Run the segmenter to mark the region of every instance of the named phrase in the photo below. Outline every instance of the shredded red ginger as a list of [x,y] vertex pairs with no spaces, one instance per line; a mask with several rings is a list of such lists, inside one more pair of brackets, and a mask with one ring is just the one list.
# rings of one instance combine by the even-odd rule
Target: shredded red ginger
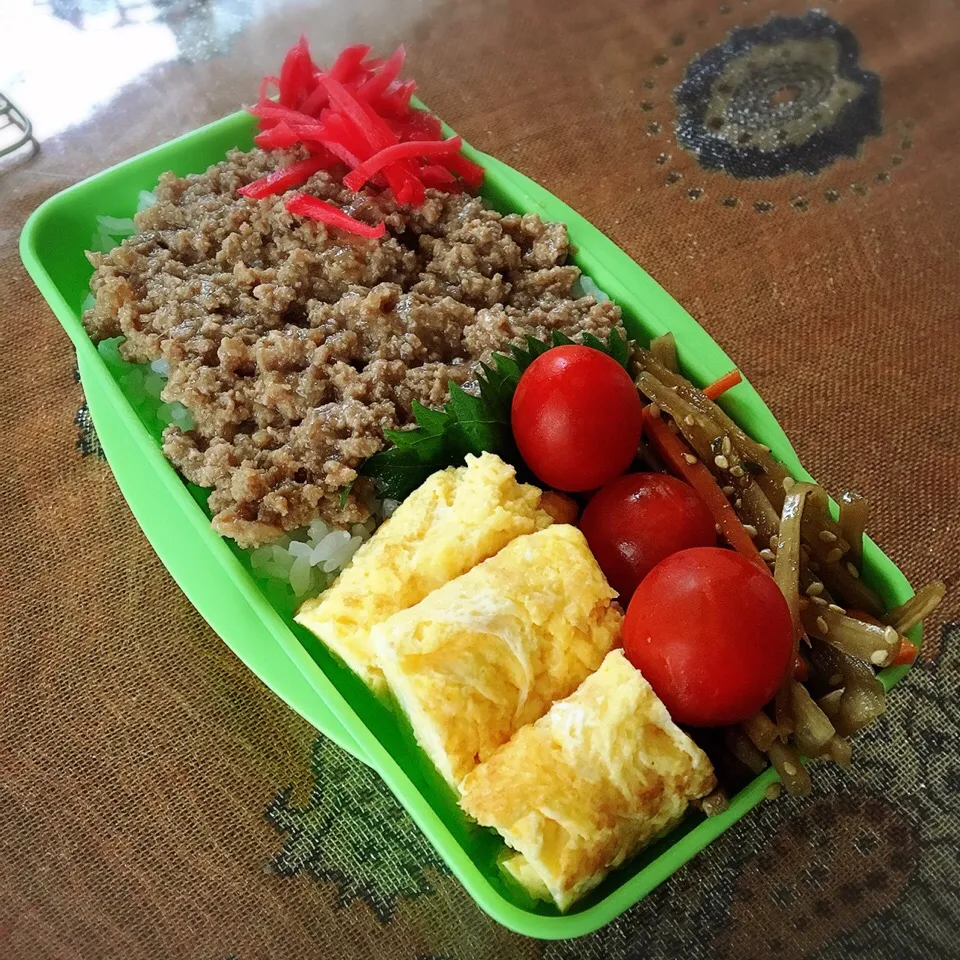
[[[443,138],[440,119],[409,105],[416,83],[397,79],[406,57],[403,45],[386,59],[368,59],[370,46],[356,45],[343,49],[328,72],[319,69],[313,60],[304,36],[284,58],[279,77],[264,77],[257,104],[248,110],[260,120],[256,144],[266,150],[287,149],[299,143],[310,153],[309,158],[280,169],[239,189],[238,193],[253,200],[280,194],[303,184],[312,174],[344,163],[350,170],[342,183],[356,193],[368,183],[377,188],[390,189],[398,202],[418,206],[424,202],[426,187],[448,192],[480,188],[484,170],[462,154],[460,137]],[[385,229],[382,223],[372,226],[347,215],[337,207],[300,192],[285,204],[290,212],[363,237],[380,237]],[[272,86],[279,92],[276,101],[267,96]]]

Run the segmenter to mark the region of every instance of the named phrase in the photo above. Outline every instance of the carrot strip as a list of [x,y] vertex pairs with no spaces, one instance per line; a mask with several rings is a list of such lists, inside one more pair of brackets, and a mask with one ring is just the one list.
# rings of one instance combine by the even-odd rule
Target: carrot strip
[[357,96],[362,99],[371,102],[383,95],[397,77],[404,64],[406,55],[405,47],[401,44],[374,75],[364,82],[357,90]]
[[916,659],[919,652],[918,647],[906,637],[901,636],[901,642],[899,650],[891,661],[891,665],[905,665],[913,663]]
[[279,97],[281,106],[296,107],[305,95],[307,86],[315,70],[315,66],[311,57],[308,44],[305,36],[301,36],[300,41],[289,51],[282,64],[279,80]]
[[703,393],[713,402],[726,391],[742,382],[742,375],[738,369],[733,369],[703,389]]
[[278,77],[271,75],[265,75],[262,80],[260,87],[258,100],[261,102],[266,101],[269,99],[267,91],[270,86],[279,87],[280,82]]
[[[889,665],[904,665],[914,663],[920,650],[915,644],[905,636],[901,635],[899,648]],[[881,620],[860,609],[850,608],[845,612],[848,617],[880,627],[885,625]]]
[[355,219],[339,208],[318,198],[303,193],[294,195],[286,204],[286,208],[290,213],[316,220],[325,224],[362,237],[375,239],[384,236],[386,226],[381,222],[374,226]]
[[443,166],[436,164],[430,164],[421,168],[419,172],[419,176],[424,185],[438,188],[445,189],[450,185],[457,183],[456,179],[452,173]]
[[282,193],[301,184],[315,173],[330,166],[330,156],[315,156],[272,172],[267,176],[239,188],[237,192],[242,196],[253,199],[261,199],[265,197]]
[[392,87],[377,100],[380,114],[403,120],[411,113],[410,100],[417,87],[416,81],[410,80]]
[[254,142],[260,147],[267,150],[282,149],[288,148],[299,142],[300,136],[287,122],[282,120],[273,127],[262,132],[254,137]]
[[322,109],[329,103],[329,97],[325,87],[321,83],[317,82],[313,90],[303,101],[300,106],[300,111],[312,117],[317,116]]
[[342,83],[348,83],[355,79],[362,65],[364,59],[372,48],[366,45],[354,45],[344,48],[338,56],[330,70],[330,75]]
[[395,123],[393,128],[402,141],[414,140],[442,140],[442,125],[440,119],[433,115],[422,111],[413,111],[410,116]]
[[367,104],[361,101],[349,90],[330,75],[321,75],[319,82],[324,85],[330,97],[331,102],[352,124],[368,142],[375,152],[397,142],[397,137],[382,118],[377,115]]
[[484,168],[470,160],[462,154],[458,153],[448,157],[444,165],[452,172],[458,175],[469,188],[476,190],[481,186],[484,176]]
[[419,140],[393,144],[379,151],[343,178],[343,184],[353,191],[358,191],[373,175],[400,160],[420,158],[432,159],[457,153],[462,148],[462,140],[458,135],[447,140],[433,141]]
[[299,111],[279,104],[269,101],[259,103],[247,108],[247,111],[261,120],[261,127],[265,126],[264,121],[271,125],[280,121],[286,121],[293,125],[302,124],[315,124],[317,119]]
[[[683,442],[670,431],[664,418],[650,414],[649,405],[644,408],[644,425],[646,434],[656,452],[672,471],[697,491],[705,502],[719,528],[722,535],[733,548],[768,573],[769,569],[761,557],[752,539],[737,516],[732,506],[707,467],[693,455]],[[694,462],[689,462],[687,457],[693,458]]]

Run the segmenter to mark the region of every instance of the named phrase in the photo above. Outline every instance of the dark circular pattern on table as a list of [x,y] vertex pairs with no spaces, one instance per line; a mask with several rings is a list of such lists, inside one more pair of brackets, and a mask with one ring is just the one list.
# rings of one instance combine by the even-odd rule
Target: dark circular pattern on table
[[724,42],[694,56],[683,80],[675,89],[677,143],[696,155],[701,166],[743,179],[772,178],[796,171],[814,175],[842,156],[854,157],[867,137],[879,135],[882,129],[879,76],[859,66],[859,46],[852,32],[822,12],[814,10],[793,18],[775,16],[760,26],[733,28]]

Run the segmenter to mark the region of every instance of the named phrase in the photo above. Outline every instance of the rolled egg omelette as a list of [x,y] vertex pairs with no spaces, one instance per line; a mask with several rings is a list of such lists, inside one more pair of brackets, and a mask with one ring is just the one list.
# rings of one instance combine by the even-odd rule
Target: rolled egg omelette
[[552,899],[563,911],[603,880],[606,875],[681,820],[691,800],[706,796],[717,784],[711,763],[702,750],[674,723],[648,683],[618,649],[608,653],[602,664],[572,695],[553,704],[543,717],[519,730],[510,741],[472,771],[461,784],[461,809],[482,825],[495,828],[516,853],[505,858],[501,865],[535,897]]
[[680,820],[691,801],[708,793],[716,782],[705,754],[677,727],[644,678],[619,651],[622,616],[616,597],[578,528],[555,522],[540,505],[541,490],[516,481],[514,468],[490,453],[430,476],[360,550],[328,591],[303,605],[296,617],[347,663],[377,694],[389,690],[409,719],[418,743],[458,796],[462,809],[480,824],[496,829],[511,849],[501,866],[533,896],[551,900],[565,911],[619,865]]
[[525,725],[544,715],[553,702],[570,694],[596,669],[619,639],[623,615],[614,601],[616,594],[606,581],[580,530],[565,524],[557,524],[513,540],[496,555],[429,594],[424,600],[377,625],[370,634],[380,665],[395,696],[409,718],[419,742],[447,781],[456,789],[467,774]]
[[397,508],[395,512],[357,552],[329,590],[301,605],[294,619],[309,629],[375,691],[384,692],[386,684],[370,639],[371,629],[392,615],[415,605],[432,591],[468,571],[497,552],[516,537],[545,528],[553,522],[549,514],[540,508],[541,489],[517,482],[514,468],[492,453],[479,456],[467,455],[465,466],[435,472]]

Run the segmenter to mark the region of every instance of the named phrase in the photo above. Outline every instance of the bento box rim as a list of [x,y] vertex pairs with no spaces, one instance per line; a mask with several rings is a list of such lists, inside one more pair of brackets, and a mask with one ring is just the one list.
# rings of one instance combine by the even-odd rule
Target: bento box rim
[[[39,247],[39,235],[45,220],[58,218],[86,189],[142,166],[144,170],[176,148],[234,131],[248,135],[254,119],[240,110],[115,165],[68,188],[45,201],[28,219],[21,234],[21,259],[77,350],[84,384],[94,378],[112,403],[111,414],[119,417],[142,455],[159,457],[157,469],[166,491],[187,514],[198,538],[246,596],[261,625],[304,678],[324,706],[349,740],[332,737],[363,757],[383,779],[476,902],[493,918],[516,933],[547,940],[582,936],[598,930],[635,904],[758,804],[777,775],[769,768],[734,797],[727,811],[704,820],[597,903],[564,915],[547,915],[511,902],[494,888],[411,781],[292,632],[217,534],[137,417],[82,326],[76,306],[71,306],[52,278]],[[463,151],[524,201],[524,210],[565,222],[578,243],[577,259],[595,261],[589,272],[596,284],[632,315],[643,314],[648,326],[676,333],[682,360],[689,361],[699,341],[728,364],[717,376],[733,366],[721,349],[686,311],[623,251],[568,206],[523,175],[466,144]],[[746,379],[736,390],[741,405],[747,401],[769,419],[758,438],[769,445],[796,477],[809,478],[776,420]],[[865,550],[896,603],[913,594],[902,572],[867,538]],[[887,689],[901,679],[908,667],[895,667],[880,674]],[[158,549],[159,558],[169,567],[173,558]],[[627,280],[616,275],[625,270]]]

